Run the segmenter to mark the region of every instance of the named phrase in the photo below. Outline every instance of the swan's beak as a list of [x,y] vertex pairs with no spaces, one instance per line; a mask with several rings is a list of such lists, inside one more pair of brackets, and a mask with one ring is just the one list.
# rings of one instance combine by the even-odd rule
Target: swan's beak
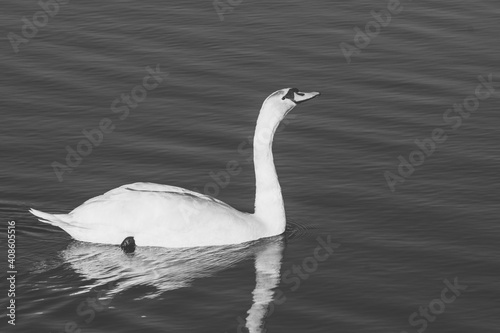
[[294,95],[294,102],[297,104],[299,104],[314,98],[317,96],[321,95],[320,94],[319,92],[296,92]]

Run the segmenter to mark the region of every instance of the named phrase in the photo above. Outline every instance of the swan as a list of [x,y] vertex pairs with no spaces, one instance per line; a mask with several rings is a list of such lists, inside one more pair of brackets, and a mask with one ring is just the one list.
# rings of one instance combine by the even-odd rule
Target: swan
[[263,103],[257,120],[253,143],[256,189],[254,213],[241,212],[215,198],[175,186],[139,182],[118,187],[88,200],[67,214],[50,214],[31,208],[30,212],[41,221],[61,228],[76,240],[89,242],[120,245],[127,237],[133,237],[137,246],[151,246],[177,248],[237,244],[282,234],[285,230],[286,222],[283,199],[273,159],[272,144],[274,134],[281,120],[297,105],[318,96],[320,92],[301,92],[296,88],[286,88],[277,91],[268,96]]

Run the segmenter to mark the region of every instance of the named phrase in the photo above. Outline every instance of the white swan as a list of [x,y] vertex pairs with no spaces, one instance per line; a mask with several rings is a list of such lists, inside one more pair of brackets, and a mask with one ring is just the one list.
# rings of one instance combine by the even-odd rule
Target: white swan
[[318,96],[318,92],[303,93],[294,88],[286,88],[273,93],[264,101],[258,117],[254,138],[254,159],[256,182],[255,212],[252,214],[238,211],[221,201],[212,197],[178,187],[149,183],[136,183],[122,186],[90,199],[67,214],[49,214],[33,209],[29,209],[40,221],[60,227],[77,240],[98,243],[119,244],[127,237],[134,237],[137,246],[183,247],[210,246],[241,243],[284,233],[286,223],[284,206],[280,187],[273,160],[272,147],[273,136],[280,121],[298,104]]

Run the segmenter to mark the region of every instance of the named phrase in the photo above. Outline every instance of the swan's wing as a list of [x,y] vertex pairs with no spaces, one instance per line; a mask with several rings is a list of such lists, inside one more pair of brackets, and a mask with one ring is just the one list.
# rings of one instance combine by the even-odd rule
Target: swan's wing
[[70,219],[79,225],[84,225],[89,232],[85,230],[71,234],[75,239],[99,243],[120,244],[127,236],[133,236],[138,246],[145,245],[171,247],[181,247],[215,245],[244,242],[258,238],[263,229],[260,223],[249,214],[240,212],[219,200],[199,193],[172,186],[143,183],[136,183],[119,187],[87,201],[68,214]]
[[95,197],[88,200],[83,205],[98,201],[109,200],[114,196],[124,194],[130,191],[160,193],[184,196],[190,196],[209,201],[223,205],[228,206],[227,204],[213,197],[189,190],[182,188],[174,186],[151,183],[137,182],[138,183],[129,184],[118,187],[107,192],[100,196]]

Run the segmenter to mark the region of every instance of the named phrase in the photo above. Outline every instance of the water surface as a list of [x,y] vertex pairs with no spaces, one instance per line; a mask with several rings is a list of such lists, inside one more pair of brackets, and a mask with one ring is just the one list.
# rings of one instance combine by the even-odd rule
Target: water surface
[[[4,37],[0,54],[1,170],[0,229],[5,241],[8,221],[16,220],[17,315],[15,328],[1,320],[2,331],[152,332],[238,332],[244,324],[256,332],[415,332],[425,326],[425,332],[498,332],[500,288],[498,280],[499,206],[499,94],[485,99],[455,130],[442,119],[446,111],[475,93],[480,77],[492,74],[495,90],[500,91],[498,27],[499,3],[492,1],[438,3],[429,1],[401,2],[402,10],[347,63],[339,45],[343,42],[354,45],[355,27],[362,29],[374,18],[369,12],[387,9],[387,1],[330,2],[326,1],[243,1],[220,19],[211,2],[111,1],[68,2],[15,54],[6,36],[10,31],[22,36],[22,17],[31,18],[40,8],[35,1],[3,1],[0,17]],[[274,155],[283,193],[289,227],[284,237],[222,248],[177,250],[140,248],[134,256],[125,256],[117,247],[76,242],[59,229],[41,223],[28,213],[29,206],[49,212],[68,212],[87,199],[124,184],[140,181],[174,185],[203,192],[230,160],[239,161],[243,171],[213,195],[244,212],[253,210],[254,177],[249,146],[260,104],[271,93],[286,86],[323,93],[321,97],[295,108],[275,138]],[[408,160],[417,147],[413,140],[430,138],[435,128],[442,128],[447,138],[391,192],[384,173],[398,175],[399,155]],[[51,164],[66,164],[67,147],[76,150],[84,132],[97,128],[104,117],[115,127],[78,165],[58,179]],[[123,118],[111,109],[113,101],[142,83],[148,67],[161,69],[163,81]],[[412,327],[408,318],[440,297],[446,281],[457,280],[468,288],[429,319],[418,314]],[[324,262],[311,263],[320,238],[340,245]],[[7,292],[1,291],[1,305],[8,303]],[[8,254],[4,241],[1,253]]]

